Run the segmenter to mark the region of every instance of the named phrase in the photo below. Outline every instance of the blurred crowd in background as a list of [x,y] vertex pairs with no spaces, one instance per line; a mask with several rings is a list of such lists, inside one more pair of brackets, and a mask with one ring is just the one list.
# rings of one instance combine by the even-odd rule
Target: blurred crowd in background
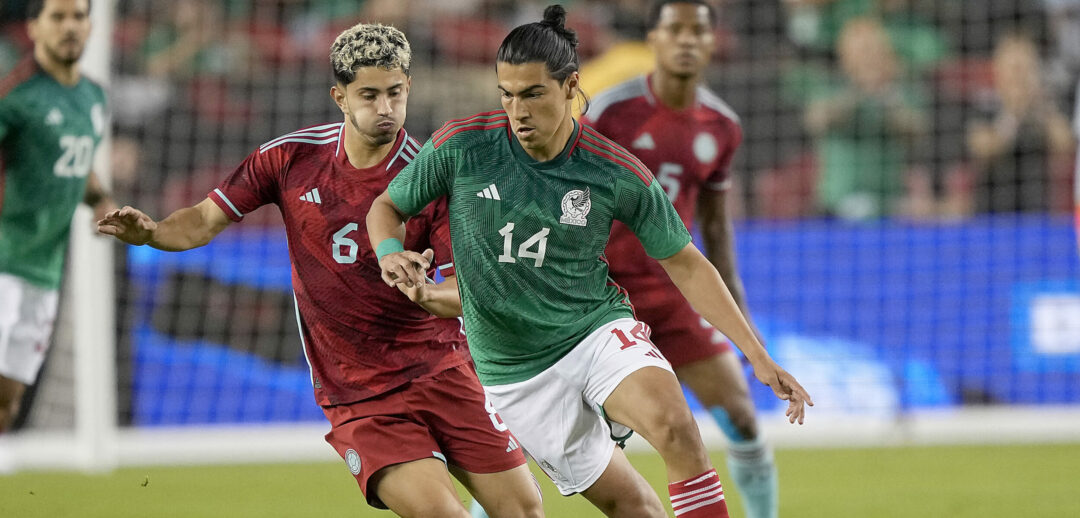
[[[1072,110],[1080,69],[1080,0],[718,0],[718,46],[706,82],[740,115],[746,139],[736,161],[736,217],[770,219],[821,217],[860,221],[891,217],[921,220],[968,218],[987,213],[1068,212],[1072,206],[1075,129]],[[118,201],[138,206],[159,217],[198,201],[239,161],[262,142],[298,128],[342,118],[330,99],[329,46],[340,30],[360,21],[378,21],[404,29],[413,46],[413,82],[406,129],[422,141],[446,120],[498,108],[494,69],[494,50],[511,27],[538,19],[546,2],[498,0],[119,0],[113,36],[112,72],[109,89],[114,132],[111,171]],[[587,94],[648,70],[653,63],[645,39],[648,1],[563,0],[569,12],[568,25],[579,33]],[[0,74],[28,53],[21,0],[4,0],[0,13]],[[269,224],[280,219],[275,211],[262,210],[256,220]]]

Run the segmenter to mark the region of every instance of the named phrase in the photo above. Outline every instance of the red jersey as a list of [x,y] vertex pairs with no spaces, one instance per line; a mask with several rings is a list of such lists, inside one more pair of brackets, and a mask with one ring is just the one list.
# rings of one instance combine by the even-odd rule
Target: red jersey
[[[380,270],[368,240],[365,218],[373,200],[386,189],[389,182],[415,155],[421,146],[402,129],[384,161],[368,169],[355,169],[350,163],[343,148],[343,122],[303,129],[269,141],[251,154],[208,196],[235,222],[264,204],[277,203],[284,219],[292,267],[292,280],[299,327],[317,401],[322,406],[359,401],[393,389],[421,375],[430,374],[467,362],[467,349],[456,319],[437,319],[381,280]],[[432,205],[408,221],[405,249],[415,250],[433,249],[443,275],[453,275],[448,223],[445,200]]]
[[[676,111],[661,104],[651,91],[650,76],[639,76],[602,93],[592,101],[584,121],[637,156],[653,173],[664,189],[687,228],[691,228],[699,195],[702,189],[725,190],[730,186],[730,167],[732,158],[742,139],[742,132],[737,115],[720,98],[703,86],[697,88],[693,107]],[[606,253],[612,278],[629,289],[637,280],[660,279],[667,282],[667,276],[657,262],[649,258],[633,232],[620,222],[614,222]]]

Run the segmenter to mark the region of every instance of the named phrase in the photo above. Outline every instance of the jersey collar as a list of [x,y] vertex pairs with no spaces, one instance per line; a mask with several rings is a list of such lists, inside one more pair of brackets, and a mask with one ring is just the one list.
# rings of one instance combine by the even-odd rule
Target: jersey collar
[[342,124],[342,128],[339,134],[338,147],[336,151],[336,158],[339,164],[347,169],[361,173],[369,173],[381,170],[388,169],[392,162],[398,158],[408,140],[408,135],[404,128],[399,128],[394,145],[379,163],[369,167],[360,169],[353,166],[349,160],[344,145],[344,125],[348,122]]
[[517,138],[509,131],[507,133],[513,155],[517,161],[529,167],[537,169],[551,169],[559,167],[566,163],[575,148],[580,137],[582,130],[581,126],[576,119],[572,119],[574,124],[574,129],[567,143],[562,152],[551,160],[540,162],[531,157],[521,145]]

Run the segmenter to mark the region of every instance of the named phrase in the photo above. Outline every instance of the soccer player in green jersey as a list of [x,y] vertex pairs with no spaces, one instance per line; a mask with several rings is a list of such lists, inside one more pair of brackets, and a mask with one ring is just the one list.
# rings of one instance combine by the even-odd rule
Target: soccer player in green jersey
[[571,104],[579,92],[576,35],[564,27],[565,12],[560,5],[545,9],[544,21],[517,26],[504,40],[498,52],[496,69],[503,110],[448,123],[430,139],[373,204],[367,217],[369,235],[386,282],[422,290],[430,257],[403,250],[404,222],[440,196],[448,195],[451,236],[465,329],[481,384],[511,431],[564,495],[581,493],[608,516],[665,516],[660,500],[611,439],[635,430],[656,448],[666,463],[673,510],[682,518],[728,516],[723,491],[671,366],[649,341],[648,325],[636,321],[624,291],[608,278],[604,252],[613,219],[626,223],[698,312],[742,348],[760,380],[789,402],[788,419],[802,423],[810,397],[794,377],[775,363],[755,337],[716,270],[698,250],[660,185],[632,154],[571,117]]
[[77,65],[90,31],[89,0],[31,0],[28,5],[28,32],[34,44],[33,53],[0,81],[0,434],[8,428],[17,414],[25,387],[34,383],[48,347],[55,315],[73,213],[80,200],[92,207],[99,218],[116,207],[90,168],[105,129],[103,88],[80,74]]

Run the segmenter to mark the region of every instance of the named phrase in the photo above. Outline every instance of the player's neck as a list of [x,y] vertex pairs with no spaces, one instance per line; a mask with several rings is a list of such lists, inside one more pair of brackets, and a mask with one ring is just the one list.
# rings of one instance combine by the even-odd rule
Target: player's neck
[[559,156],[565,148],[574,132],[575,125],[572,117],[567,116],[556,131],[545,147],[541,149],[535,148],[532,149],[524,147],[523,148],[530,157],[539,162],[547,162]]
[[378,165],[389,153],[397,142],[397,138],[385,144],[375,145],[363,136],[346,119],[344,134],[344,148],[348,160],[355,169],[366,169]]
[[68,86],[72,86],[78,83],[81,78],[77,62],[67,65],[56,61],[50,58],[44,47],[39,45],[35,47],[34,53],[34,57],[39,66],[48,74],[61,84]]
[[659,71],[653,74],[651,82],[653,92],[663,105],[673,109],[679,110],[687,108],[695,102],[696,90],[700,78],[700,74],[684,77],[667,74]]

